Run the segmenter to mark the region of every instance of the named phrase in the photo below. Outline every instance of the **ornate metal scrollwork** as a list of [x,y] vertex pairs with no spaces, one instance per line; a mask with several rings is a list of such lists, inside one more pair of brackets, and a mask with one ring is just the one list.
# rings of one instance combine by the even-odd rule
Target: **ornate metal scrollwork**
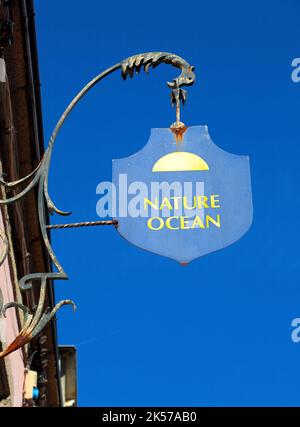
[[[17,195],[0,201],[4,205],[10,204],[20,199],[30,191],[34,186],[38,184],[38,217],[43,240],[53,264],[58,271],[45,272],[28,274],[20,279],[19,284],[22,291],[28,291],[32,286],[40,285],[40,293],[39,302],[34,314],[29,313],[28,308],[22,304],[12,302],[3,306],[2,313],[4,317],[7,309],[14,307],[21,309],[25,315],[25,322],[23,328],[13,342],[0,354],[0,358],[5,356],[27,343],[40,332],[56,313],[61,306],[71,304],[75,309],[75,304],[70,300],[64,300],[58,303],[52,310],[45,308],[46,289],[48,280],[66,280],[68,277],[58,260],[50,243],[48,235],[48,228],[51,228],[46,224],[45,209],[51,214],[55,213],[65,216],[71,214],[57,208],[49,195],[48,188],[48,180],[51,157],[57,135],[69,114],[80,100],[88,91],[105,77],[118,69],[122,69],[122,76],[124,80],[128,77],[133,77],[134,73],[139,73],[142,67],[147,73],[150,67],[154,68],[162,63],[169,64],[180,69],[182,73],[171,82],[166,83],[172,90],[171,97],[172,103],[176,105],[178,111],[180,102],[184,103],[186,99],[186,93],[181,86],[191,86],[195,80],[194,67],[177,55],[164,52],[151,52],[132,56],[109,68],[94,78],[79,92],[66,109],[56,125],[50,138],[48,146],[38,167],[31,173],[25,177],[13,182],[7,182],[0,178],[0,184],[6,188],[17,188],[28,183]],[[112,221],[102,221],[97,225],[117,225]],[[178,122],[178,113],[176,116]]]

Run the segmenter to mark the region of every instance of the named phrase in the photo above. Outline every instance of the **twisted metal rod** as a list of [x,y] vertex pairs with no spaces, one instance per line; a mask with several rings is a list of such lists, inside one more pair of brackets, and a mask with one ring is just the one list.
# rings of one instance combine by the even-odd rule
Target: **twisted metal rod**
[[97,226],[101,226],[112,225],[116,226],[118,225],[118,221],[114,220],[101,220],[97,221],[80,222],[76,223],[60,224],[55,224],[47,225],[46,228],[49,229],[57,229],[76,228],[82,227]]

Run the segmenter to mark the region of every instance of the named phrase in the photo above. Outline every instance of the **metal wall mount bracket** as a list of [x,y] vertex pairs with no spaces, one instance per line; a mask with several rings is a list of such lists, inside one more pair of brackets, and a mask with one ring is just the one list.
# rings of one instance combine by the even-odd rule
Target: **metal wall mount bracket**
[[[76,105],[86,93],[104,78],[120,68],[124,81],[129,75],[130,79],[143,68],[148,74],[149,68],[154,68],[162,63],[169,64],[182,70],[180,75],[171,82],[166,83],[171,89],[171,103],[176,106],[176,121],[172,126],[176,128],[181,126],[180,117],[180,103],[184,104],[186,100],[186,91],[181,87],[192,85],[195,80],[194,67],[182,58],[172,53],[160,52],[148,52],[129,57],[107,69],[91,80],[75,97],[68,106],[57,123],[50,138],[48,146],[38,166],[30,174],[14,182],[7,182],[0,176],[0,184],[7,189],[22,188],[17,195],[0,201],[0,205],[12,204],[24,196],[34,187],[38,184],[38,211],[39,223],[43,240],[51,260],[57,270],[46,272],[28,274],[20,279],[19,286],[22,291],[28,291],[33,286],[40,286],[39,301],[34,313],[30,313],[28,307],[16,302],[11,302],[0,308],[0,315],[4,316],[8,309],[14,307],[22,310],[25,315],[24,326],[12,343],[0,353],[0,358],[4,357],[28,343],[33,338],[37,336],[63,305],[71,305],[76,308],[74,302],[70,300],[62,300],[51,310],[45,306],[46,291],[48,281],[57,280],[67,280],[68,276],[59,262],[50,243],[48,232],[49,228],[60,228],[94,225],[118,225],[113,221],[97,221],[93,223],[64,224],[57,226],[49,226],[46,222],[46,209],[51,215],[55,213],[66,217],[72,212],[66,212],[57,208],[49,195],[48,188],[48,180],[51,158],[56,138],[67,117]],[[5,246],[4,252],[6,255],[6,238],[0,233],[0,238]],[[0,265],[4,260],[4,256],[0,256]]]

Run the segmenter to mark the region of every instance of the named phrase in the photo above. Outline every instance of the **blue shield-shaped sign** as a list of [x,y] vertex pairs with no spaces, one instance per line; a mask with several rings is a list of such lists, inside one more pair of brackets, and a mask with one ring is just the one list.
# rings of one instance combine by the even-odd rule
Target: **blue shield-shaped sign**
[[173,259],[184,264],[206,254],[223,248],[235,242],[245,234],[251,225],[253,213],[252,203],[250,169],[248,156],[241,156],[228,153],[218,147],[212,142],[206,126],[196,126],[187,128],[181,141],[177,141],[170,128],[152,129],[149,141],[140,151],[126,158],[113,160],[113,183],[117,196],[113,216],[118,222],[118,232],[128,241],[141,248]]

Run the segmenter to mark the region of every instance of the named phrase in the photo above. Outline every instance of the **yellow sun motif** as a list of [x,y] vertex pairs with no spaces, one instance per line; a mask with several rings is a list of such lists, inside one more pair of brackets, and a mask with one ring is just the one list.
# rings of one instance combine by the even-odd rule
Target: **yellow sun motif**
[[152,171],[155,172],[164,172],[187,171],[200,171],[209,170],[208,164],[199,156],[189,152],[174,152],[161,157],[154,165]]

